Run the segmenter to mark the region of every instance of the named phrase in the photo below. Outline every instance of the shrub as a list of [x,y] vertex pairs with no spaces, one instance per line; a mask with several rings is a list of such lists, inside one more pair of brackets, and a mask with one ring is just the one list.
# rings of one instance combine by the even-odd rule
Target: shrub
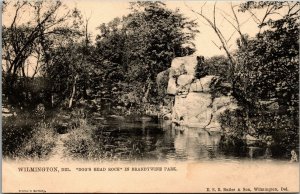
[[[17,116],[8,117],[3,119],[2,136],[3,134],[2,141],[2,153],[4,157],[12,158],[37,158],[41,159],[48,155],[51,150],[55,144],[55,134],[53,129],[47,121],[31,112],[24,111],[22,112],[18,112]],[[47,120],[51,120],[50,116]]]
[[15,116],[3,118],[2,135],[2,153],[4,157],[7,157],[12,158],[17,157],[22,144],[33,136],[33,127],[35,124],[35,118],[30,117],[30,114],[25,113],[25,114],[20,115],[19,113],[17,117],[15,117]]
[[131,139],[126,139],[121,135],[119,130],[112,128],[106,128],[102,127],[98,128],[94,126],[87,125],[84,125],[72,130],[69,134],[67,138],[63,140],[68,154],[72,157],[77,159],[94,160],[131,160],[141,158],[141,153],[145,147],[145,143],[139,140]]
[[[94,159],[99,159],[99,156],[101,156],[101,149],[99,149],[99,145],[96,145],[95,141],[93,139],[93,131],[94,129],[87,125],[82,125],[77,128],[73,129],[69,134],[67,139],[63,140],[68,153],[69,154],[73,157],[75,158]],[[98,152],[98,156],[93,153]]]
[[264,146],[267,146],[267,137],[272,137],[272,145],[271,147],[273,154],[279,157],[285,156],[293,149],[298,149],[299,142],[298,125],[298,115],[296,114],[294,115],[288,112],[269,112],[265,110],[254,109],[246,115],[247,110],[226,111],[218,118],[225,132],[226,139],[242,139],[243,136],[247,134],[257,137]]
[[242,138],[242,137],[246,131],[245,115],[244,114],[242,110],[238,110],[234,110],[233,111],[227,110],[219,116],[219,120],[223,129],[225,130],[227,136],[230,136],[238,138]]
[[42,159],[46,159],[49,154],[55,146],[56,136],[56,132],[55,134],[53,127],[52,129],[48,123],[48,125],[44,123],[39,123],[37,127],[35,127],[32,137],[25,142],[23,144],[19,151],[19,154],[24,157],[27,158]]

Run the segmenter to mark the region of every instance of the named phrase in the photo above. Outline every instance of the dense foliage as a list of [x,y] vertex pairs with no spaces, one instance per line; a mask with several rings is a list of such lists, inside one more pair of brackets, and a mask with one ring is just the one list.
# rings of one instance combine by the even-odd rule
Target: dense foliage
[[237,81],[236,79],[237,85],[243,89],[245,96],[253,101],[257,101],[259,99],[268,99],[275,98],[280,104],[297,107],[299,79],[298,77],[299,65],[299,24],[296,18],[288,18],[276,21],[270,23],[271,29],[263,32],[247,42],[247,47],[240,46],[237,55],[238,63],[243,65],[236,75]]
[[101,24],[99,27],[100,33],[97,37],[93,60],[97,66],[95,67],[100,73],[99,80],[103,85],[103,89],[109,92],[113,89],[115,90],[115,98],[119,98],[118,104],[123,105],[129,104],[123,100],[129,97],[130,105],[138,105],[142,102],[150,102],[154,104],[156,91],[155,80],[158,73],[170,67],[171,60],[175,57],[187,55],[194,52],[192,41],[197,31],[195,29],[196,23],[183,16],[178,10],[174,11],[167,9],[163,3],[159,2],[138,2],[130,4],[132,13],[122,18],[116,18],[107,24]]
[[290,7],[285,15],[277,19],[271,19],[261,22],[259,27],[265,29],[259,32],[254,38],[247,38],[245,43],[237,40],[238,49],[235,55],[237,63],[233,76],[234,84],[233,82],[234,89],[248,102],[248,106],[243,106],[246,115],[244,117],[246,126],[245,130],[254,129],[254,135],[272,135],[276,143],[281,146],[287,148],[295,148],[299,142],[299,135],[298,131],[299,125],[298,119],[299,115],[299,23],[299,16],[297,13],[299,10],[299,4],[295,2],[294,7],[286,2],[248,2],[241,5],[241,11],[267,8],[279,11],[285,7]]

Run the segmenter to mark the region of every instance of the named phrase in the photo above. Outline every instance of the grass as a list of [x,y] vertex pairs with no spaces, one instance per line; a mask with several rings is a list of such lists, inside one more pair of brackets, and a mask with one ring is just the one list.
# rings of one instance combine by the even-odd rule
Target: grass
[[23,112],[15,116],[3,118],[2,135],[2,153],[4,158],[9,158],[13,159],[20,158],[37,158],[41,159],[46,157],[50,153],[52,149],[55,145],[55,141],[56,137],[53,128],[42,118],[35,115],[31,112]]
[[[70,132],[71,141],[67,141],[66,145],[69,149],[71,154],[78,153],[82,155],[82,157],[87,157],[86,153],[93,153],[86,148],[91,148],[95,146],[90,135],[91,130],[86,125],[85,119],[82,118],[82,114],[77,110],[68,111],[64,110],[55,110],[46,112],[46,117],[44,118],[35,114],[31,111],[26,111],[18,112],[17,116],[5,117],[3,119],[2,134],[2,142],[3,158],[16,159],[33,159],[44,160],[49,158],[52,151],[56,144],[59,134]],[[91,150],[97,152],[97,149]]]
[[54,130],[48,123],[48,125],[44,123],[39,123],[37,127],[34,130],[34,132],[32,136],[29,140],[29,141],[24,142],[24,143],[19,151],[23,158],[46,159],[48,159],[50,153],[55,146],[56,139],[57,135],[54,131]]
[[141,158],[141,151],[144,146],[142,142],[134,140],[136,138],[130,138],[126,139],[123,137],[118,135],[120,132],[111,128],[107,129],[102,126],[98,126],[88,124],[84,124],[70,131],[68,137],[64,140],[64,144],[66,148],[68,155],[75,159],[94,160],[100,161],[104,161],[133,160]]
[[102,147],[101,145],[97,145],[95,141],[93,140],[92,135],[93,131],[89,128],[86,126],[80,126],[80,127],[73,130],[69,133],[68,138],[64,140],[64,144],[69,155],[74,158],[93,160],[98,160],[102,158],[103,153]]

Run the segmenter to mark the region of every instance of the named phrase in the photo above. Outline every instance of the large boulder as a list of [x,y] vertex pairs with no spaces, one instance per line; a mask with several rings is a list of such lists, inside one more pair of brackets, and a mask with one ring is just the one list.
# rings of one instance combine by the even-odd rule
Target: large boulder
[[167,93],[167,94],[174,95],[178,94],[177,93],[176,79],[175,78],[171,78],[168,80]]
[[197,56],[193,55],[189,55],[191,56],[178,57],[173,59],[171,64],[171,68],[178,69],[182,66],[184,66],[185,70],[186,70],[186,74],[193,75],[195,74],[195,68],[197,64]]
[[210,123],[206,128],[211,131],[218,131],[221,129],[221,125],[219,121],[220,116],[227,110],[229,110],[231,111],[236,109],[237,107],[238,109],[237,102],[232,96],[222,96],[220,97],[214,98],[212,105],[212,117]]
[[185,98],[178,96],[175,97],[175,101],[173,109],[173,119],[174,119],[183,123],[187,125],[198,123],[199,127],[203,127],[207,124],[208,124],[211,117],[212,110],[209,107],[212,102],[211,97],[210,99],[210,94],[202,93],[189,93]]
[[185,93],[187,93],[188,92],[190,87],[190,83],[193,81],[194,77],[193,75],[180,75],[177,79],[173,77],[169,78],[167,89],[167,94],[174,95]]
[[194,76],[192,75],[180,75],[177,80],[177,84],[180,86],[184,86],[188,84],[192,83],[193,79],[194,81]]
[[173,59],[171,66],[168,71],[161,72],[157,77],[157,81],[158,85],[162,85],[167,82],[167,94],[174,96],[174,104],[171,109],[172,115],[172,121],[182,126],[201,128],[205,128],[211,131],[220,131],[221,127],[218,121],[221,114],[228,110],[233,110],[237,108],[237,103],[235,99],[230,96],[230,92],[218,92],[220,87],[221,89],[225,88],[230,90],[230,86],[220,84],[222,81],[219,76],[209,75],[196,80],[195,75],[195,71],[198,61],[197,56],[192,55],[190,56],[180,57]]
[[194,82],[191,84],[190,91],[193,92],[210,92],[211,90],[211,85],[214,81],[218,79],[218,76],[208,75],[210,76],[206,76],[200,79],[198,79]]
[[[193,79],[194,81],[195,68],[197,64],[197,56],[196,56],[190,55],[192,56],[178,57],[172,60],[171,66],[168,71],[168,75],[169,77],[167,89],[167,94],[176,95],[180,90],[180,92],[189,90],[189,86],[187,87],[188,84],[192,83]],[[167,74],[166,72],[162,72],[158,74],[157,79],[157,83],[161,83],[163,79],[164,76],[165,78]]]
[[198,79],[196,79],[192,84],[191,82],[190,91],[193,92],[203,92],[203,88],[200,80]]
[[192,127],[201,128],[205,128],[210,131],[221,131],[221,126],[219,122],[219,116],[227,110],[233,110],[237,108],[237,102],[233,97],[229,96],[223,96],[213,99],[210,93],[206,92],[190,92],[185,95],[175,95],[175,101],[172,113],[173,120],[181,125]]
[[178,67],[170,67],[169,70],[169,78],[176,78],[176,79],[181,75],[187,74],[187,72],[185,68],[185,65],[182,64]]

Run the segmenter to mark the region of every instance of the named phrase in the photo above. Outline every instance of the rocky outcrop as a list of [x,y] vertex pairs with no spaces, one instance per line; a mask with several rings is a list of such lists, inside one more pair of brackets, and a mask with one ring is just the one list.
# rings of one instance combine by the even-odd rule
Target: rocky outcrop
[[214,95],[215,84],[219,82],[219,76],[208,75],[199,79],[195,78],[195,71],[197,64],[197,56],[191,56],[175,58],[172,62],[171,68],[169,70],[169,77],[167,89],[167,94],[176,96],[171,113],[172,121],[179,125],[192,127],[203,128],[212,131],[221,131],[221,126],[218,120],[221,114],[228,110],[233,110],[237,108],[237,101],[229,94],[231,93]]
[[210,90],[210,86],[213,81],[219,78],[217,77],[219,76],[205,76],[204,78],[195,80],[191,85],[190,88],[190,92],[209,92]]
[[[209,124],[210,119],[211,115],[211,110],[206,108],[211,105],[212,102],[209,94],[201,93],[196,93],[192,92],[185,95],[187,96],[181,95],[176,95],[175,100],[172,112],[172,118],[174,121],[178,121],[181,125],[185,125],[202,128]],[[198,122],[201,121],[203,122]]]
[[186,74],[193,75],[195,74],[195,70],[198,60],[197,62],[197,57],[193,55],[189,55],[191,56],[180,57],[174,58],[171,64],[171,69],[177,71],[181,68],[184,67]]
[[167,87],[167,94],[176,95],[177,93],[176,79],[174,78],[169,78],[168,84]]

